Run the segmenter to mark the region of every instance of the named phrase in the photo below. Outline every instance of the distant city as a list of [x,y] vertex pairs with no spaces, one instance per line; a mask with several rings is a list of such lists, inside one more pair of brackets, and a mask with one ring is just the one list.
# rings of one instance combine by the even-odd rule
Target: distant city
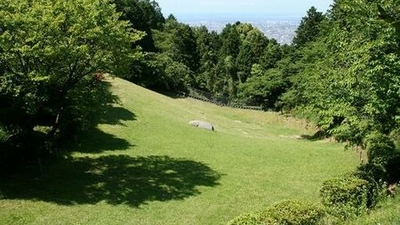
[[267,16],[263,15],[232,15],[226,14],[220,15],[210,14],[208,15],[205,14],[201,15],[179,15],[178,20],[191,26],[200,26],[204,25],[211,31],[221,32],[226,25],[230,23],[235,23],[239,21],[243,23],[249,23],[261,30],[268,38],[272,39],[276,39],[279,43],[284,44],[290,44],[292,40],[295,35],[295,31],[298,27],[300,23],[302,16],[294,15],[272,15]]

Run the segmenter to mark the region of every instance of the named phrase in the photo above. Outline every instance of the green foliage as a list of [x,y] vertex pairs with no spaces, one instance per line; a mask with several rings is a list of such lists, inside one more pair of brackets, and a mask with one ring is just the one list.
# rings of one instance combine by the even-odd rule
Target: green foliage
[[293,45],[297,47],[301,47],[308,43],[315,41],[317,39],[320,32],[320,26],[321,22],[325,19],[325,17],[322,12],[318,12],[316,8],[313,5],[307,12],[307,16],[302,18],[302,19],[299,26],[296,31],[296,35],[293,39]]
[[341,219],[345,219],[356,216],[366,213],[368,206],[368,188],[369,184],[366,180],[359,178],[353,175],[348,175],[338,178],[331,179],[324,182],[320,190],[321,199],[322,203],[326,208],[328,213],[332,215]]
[[179,22],[174,19],[167,19],[162,29],[154,31],[154,36],[156,47],[175,61],[182,63],[189,68],[194,72],[198,70],[199,64],[199,58],[195,36],[193,29],[187,25]]
[[[250,26],[248,33],[241,34],[245,37],[239,49],[239,52],[236,60],[236,64],[238,71],[238,77],[239,83],[244,83],[248,77],[249,77],[252,65],[258,62],[260,57],[264,54],[264,50],[268,44],[268,40],[261,31],[257,29]],[[245,24],[240,24],[243,25]]]
[[148,51],[152,52],[157,51],[154,41],[152,29],[161,29],[163,24],[165,23],[165,19],[162,14],[161,9],[156,1],[144,0],[115,0],[113,1],[116,6],[117,11],[122,13],[121,19],[129,21],[132,28],[145,32],[146,34],[142,39],[138,41],[135,45],[139,45],[144,51]]
[[216,70],[216,66],[218,63],[218,53],[221,46],[221,42],[219,36],[216,32],[209,32],[205,26],[202,26],[194,30],[196,38],[197,46],[199,52],[200,62],[200,66],[198,71],[198,75],[196,78],[196,83],[200,89],[205,89],[209,91],[214,89],[216,82],[217,84],[218,74]]
[[224,29],[223,29],[221,34],[222,44],[219,54],[221,59],[228,56],[232,56],[234,58],[236,58],[239,53],[239,49],[241,44],[240,35],[238,31],[239,30],[235,28],[241,23],[237,23],[232,25],[233,24],[227,24]]
[[300,201],[290,200],[286,200],[273,205],[267,208],[263,214],[265,217],[269,217],[276,221],[275,224],[284,225],[301,225],[305,224],[312,225],[317,225],[322,224],[324,216],[325,216],[325,212],[322,207],[313,204],[307,203]]
[[248,105],[262,105],[266,109],[273,109],[277,106],[275,104],[277,101],[279,96],[284,92],[285,88],[285,81],[280,70],[276,69],[271,69],[264,72],[259,64],[254,64],[252,70],[252,77],[248,78],[247,82],[239,86],[239,97],[242,97]]
[[230,221],[227,225],[305,225],[303,224],[312,225],[318,225],[323,224],[323,220],[325,216],[325,212],[322,207],[312,204],[291,200],[287,200],[275,204],[268,207],[267,209],[263,211],[245,214],[237,217]]
[[[398,75],[400,71],[398,44],[395,33],[389,25],[377,19],[378,11],[375,5],[366,0],[354,1],[345,0],[336,2],[327,15],[327,19],[321,23],[321,30],[319,38],[302,49],[302,61],[304,66],[301,72],[292,79],[293,86],[284,99],[290,105],[295,105],[296,110],[300,110],[314,120],[322,130],[342,141],[348,141],[359,146],[371,132],[376,131],[388,135],[397,125],[396,118],[398,113],[400,80]],[[389,8],[396,6],[396,1],[385,1],[384,5]]]
[[[142,37],[142,33],[130,29],[128,22],[119,20],[119,15],[112,4],[108,1],[97,1],[80,0],[72,2],[43,0],[33,2],[28,0],[18,1],[5,0],[0,2],[0,26],[4,32],[0,34],[0,59],[2,71],[0,78],[0,99],[3,105],[0,109],[0,122],[11,135],[15,146],[25,150],[35,152],[37,147],[42,147],[44,140],[36,138],[37,134],[34,128],[38,126],[46,126],[51,128],[44,138],[50,140],[55,134],[70,133],[61,130],[65,127],[69,127],[70,123],[79,123],[79,128],[86,127],[93,116],[93,109],[98,109],[108,103],[112,103],[112,98],[103,94],[108,92],[101,81],[105,72],[120,76],[127,71],[127,66],[132,59],[141,56],[136,52],[131,50],[131,44]],[[28,143],[31,138],[38,142]]]
[[400,38],[400,24],[399,15],[397,12],[397,15],[393,15],[393,13],[388,10],[385,10],[382,6],[378,4],[379,18],[382,19],[393,26],[395,28],[398,38]]
[[260,212],[253,212],[255,213],[250,213],[241,215],[233,219],[226,224],[229,225],[273,225],[275,224],[273,220],[269,218],[270,222],[268,222],[265,221],[266,219],[262,217],[262,213]]
[[380,180],[386,182],[390,184],[400,182],[399,170],[400,172],[400,153],[396,149],[395,144],[393,140],[390,136],[375,132],[369,135],[366,140],[366,148],[369,160],[369,164],[373,167],[379,168],[375,174],[376,180]]
[[369,135],[368,136],[366,140],[366,148],[368,155],[369,162],[374,164],[383,165],[383,166],[387,164],[388,160],[394,156],[396,151],[395,152],[395,147],[394,143],[388,135],[386,135],[379,133],[376,132]]
[[367,206],[369,209],[373,208],[381,201],[386,197],[386,188],[387,174],[384,167],[381,165],[370,163],[361,165],[354,174],[355,176],[368,182]]

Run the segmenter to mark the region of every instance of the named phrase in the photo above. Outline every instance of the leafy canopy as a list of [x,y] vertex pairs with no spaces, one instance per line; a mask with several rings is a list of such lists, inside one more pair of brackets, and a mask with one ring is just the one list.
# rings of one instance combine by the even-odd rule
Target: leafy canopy
[[[123,76],[132,57],[138,57],[139,53],[131,50],[131,44],[142,37],[142,33],[129,28],[128,22],[119,20],[120,14],[116,13],[114,5],[108,1],[96,0],[78,0],[73,2],[60,0],[22,0],[18,1],[4,0],[0,2],[0,27],[2,31],[0,35],[0,99],[2,103],[0,109],[0,125],[4,130],[8,130],[10,137],[23,135],[32,136],[37,126],[47,126],[52,131],[46,134],[50,135],[67,127],[69,123],[77,122],[83,125],[92,115],[88,115],[87,110],[95,107],[97,103],[101,105],[106,101],[104,86],[100,80],[99,74],[106,72]],[[85,95],[85,101],[81,100]]]

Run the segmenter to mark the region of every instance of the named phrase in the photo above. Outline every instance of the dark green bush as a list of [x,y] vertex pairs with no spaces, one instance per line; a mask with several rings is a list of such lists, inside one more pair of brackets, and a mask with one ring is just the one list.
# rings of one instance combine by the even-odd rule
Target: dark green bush
[[345,176],[338,178],[328,180],[324,182],[320,191],[321,199],[322,203],[326,208],[328,213],[332,215],[341,219],[344,219],[360,215],[366,212],[368,208],[369,184],[366,180],[360,178],[354,175],[345,175]]
[[369,162],[370,163],[379,164],[385,166],[390,159],[394,156],[396,152],[395,148],[395,144],[391,138],[387,135],[382,134],[377,132],[374,132],[367,137],[366,142],[366,148],[368,156]]
[[376,206],[376,205],[384,196],[385,189],[384,188],[386,183],[385,182],[384,177],[387,177],[386,172],[384,167],[380,165],[370,163],[366,163],[368,164],[361,165],[354,174],[355,176],[368,182],[368,186],[367,187],[368,191],[367,196],[367,208],[372,208]]
[[381,168],[380,174],[374,174],[379,176],[375,180],[381,180],[389,184],[396,183],[400,181],[400,174],[399,176],[400,168],[400,152],[396,150],[396,146],[395,142],[398,141],[398,136],[391,134],[391,136],[386,135],[378,133],[374,133],[369,135],[366,141],[366,149],[368,154],[369,160],[368,164],[372,164],[376,167]]

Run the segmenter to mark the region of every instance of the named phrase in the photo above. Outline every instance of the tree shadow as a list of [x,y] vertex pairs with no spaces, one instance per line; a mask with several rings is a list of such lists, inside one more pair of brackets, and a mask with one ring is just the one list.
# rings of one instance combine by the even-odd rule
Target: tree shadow
[[187,97],[187,93],[186,93],[182,91],[170,91],[156,90],[156,92],[167,97],[174,99],[182,99]]
[[73,152],[90,153],[94,154],[101,153],[105,151],[126,150],[133,146],[135,146],[125,139],[119,138],[114,135],[104,132],[97,128],[92,130],[82,135],[77,143],[73,143],[64,147],[69,152]]
[[[76,143],[70,143],[64,146],[67,151],[72,151],[84,153],[101,153],[105,151],[118,150],[126,150],[133,146],[130,142],[124,139],[118,138],[117,136],[103,132],[100,128],[95,127],[88,131],[87,131],[80,136]],[[113,105],[115,106],[110,106],[106,109],[106,113],[100,117],[98,124],[105,124],[112,125],[125,126],[124,121],[132,121],[136,120],[136,115],[130,111],[122,107],[117,106]]]
[[203,163],[185,159],[178,159],[165,156],[131,157],[124,155],[115,156],[104,156],[96,158],[67,158],[45,166],[45,173],[33,179],[32,172],[6,177],[0,177],[0,199],[8,199],[39,200],[63,205],[86,204],[93,204],[103,201],[113,205],[124,204],[134,207],[138,207],[151,201],[159,201],[180,200],[192,196],[200,194],[199,186],[213,187],[217,185],[221,175]]
[[106,112],[104,116],[103,115],[99,122],[101,124],[120,125],[126,125],[121,121],[131,121],[136,120],[136,115],[132,112],[122,107],[116,106],[109,106],[106,110]]
[[329,134],[328,136],[324,131],[320,130],[318,131],[312,135],[301,135],[301,139],[305,139],[311,141],[316,141],[323,140],[329,138]]

